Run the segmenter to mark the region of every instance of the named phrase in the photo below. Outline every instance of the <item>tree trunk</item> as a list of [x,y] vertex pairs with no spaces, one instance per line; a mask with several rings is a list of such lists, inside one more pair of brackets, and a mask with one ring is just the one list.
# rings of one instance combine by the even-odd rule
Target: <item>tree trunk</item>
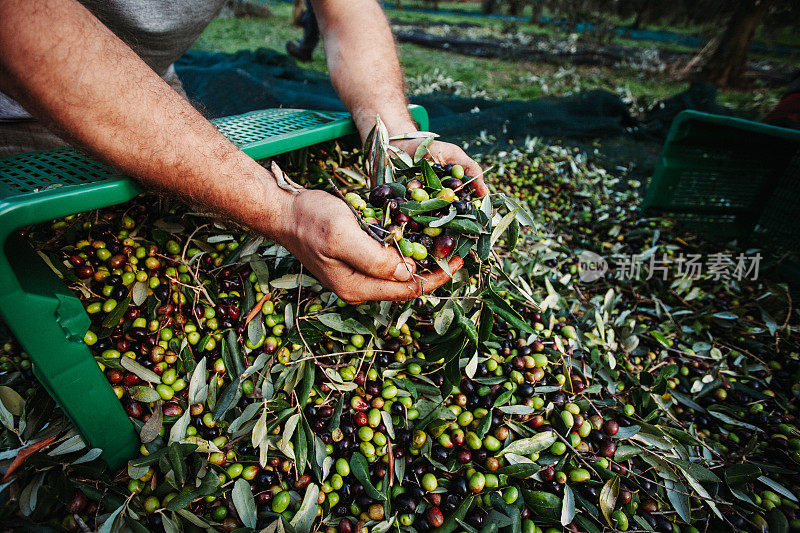
[[531,10],[532,8],[530,23],[536,25],[540,24],[543,11],[543,4],[542,0],[531,0]]
[[632,29],[640,29],[642,25],[642,19],[644,15],[645,8],[638,10],[636,14],[635,19],[631,26]]
[[724,30],[720,37],[715,48],[710,54],[700,70],[699,79],[715,84],[720,87],[727,87],[741,78],[746,65],[747,56],[756,31],[761,24],[768,7],[768,0],[738,0]]
[[513,16],[519,16],[522,10],[524,4],[523,4],[522,0],[508,0],[508,15]]
[[481,10],[482,14],[490,14],[494,13],[496,6],[496,0],[481,0]]

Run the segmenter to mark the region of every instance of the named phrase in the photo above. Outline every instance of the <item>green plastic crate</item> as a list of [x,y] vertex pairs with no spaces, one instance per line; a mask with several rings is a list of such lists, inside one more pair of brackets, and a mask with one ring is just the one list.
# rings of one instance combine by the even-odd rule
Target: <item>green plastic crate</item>
[[686,227],[718,242],[727,242],[735,239],[742,247],[758,247],[775,257],[787,254],[797,260],[800,247],[800,219],[797,215],[800,202],[800,131],[777,127],[740,119],[685,110],[676,117],[658,161],[654,175],[647,188],[643,209],[645,213],[668,216],[679,221]]
[[[135,182],[71,149],[62,149],[14,156],[0,160],[0,242],[4,246],[0,258],[0,315],[31,358],[35,375],[74,423],[88,445],[103,449],[102,458],[114,469],[138,452],[139,440],[131,423],[82,339],[91,322],[81,303],[44,262],[15,231],[22,227],[77,213],[118,204],[131,199],[143,191]],[[212,121],[217,128],[248,155],[256,159],[269,157],[354,133],[356,129],[348,113],[339,112],[319,112],[291,109],[266,109]],[[410,105],[411,114],[422,129],[428,129],[428,118],[425,108]]]

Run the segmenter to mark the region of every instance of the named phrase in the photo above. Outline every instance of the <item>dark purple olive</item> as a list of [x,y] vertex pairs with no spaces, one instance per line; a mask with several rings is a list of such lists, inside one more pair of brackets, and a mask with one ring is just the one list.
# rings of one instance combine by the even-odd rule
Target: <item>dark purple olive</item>
[[442,186],[454,190],[460,188],[463,184],[462,180],[454,177],[452,177],[442,180]]
[[385,201],[391,197],[393,193],[391,188],[388,184],[379,185],[372,189],[369,195],[369,202],[372,206],[380,208],[384,205]]
[[452,252],[456,244],[455,240],[452,236],[442,233],[436,239],[433,248],[433,255],[438,258],[447,258]]
[[452,203],[453,206],[456,210],[457,214],[458,214],[462,215],[467,213],[468,211],[468,205],[467,201],[459,200]]

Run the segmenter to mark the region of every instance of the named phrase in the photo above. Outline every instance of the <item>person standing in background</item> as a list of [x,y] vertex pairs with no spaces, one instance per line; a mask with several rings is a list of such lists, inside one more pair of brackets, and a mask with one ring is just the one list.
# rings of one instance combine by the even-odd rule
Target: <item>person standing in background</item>
[[320,30],[310,0],[305,0],[305,12],[302,17],[303,36],[299,42],[290,41],[286,43],[286,49],[289,54],[297,60],[303,62],[310,62],[313,57],[313,52],[317,45],[320,39]]

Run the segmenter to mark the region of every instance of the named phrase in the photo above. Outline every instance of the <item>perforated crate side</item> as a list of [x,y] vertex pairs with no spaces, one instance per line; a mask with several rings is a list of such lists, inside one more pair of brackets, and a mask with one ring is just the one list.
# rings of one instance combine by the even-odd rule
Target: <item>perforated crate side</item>
[[34,192],[57,186],[70,185],[75,185],[118,178],[118,174],[109,167],[86,157],[72,148],[35,152],[14,156],[0,160],[0,197],[5,197]]
[[212,121],[219,131],[241,148],[266,138],[301,132],[309,129],[316,128],[327,123],[348,118],[350,114],[343,112],[321,112],[293,109],[269,109],[255,111],[241,115],[217,119]]

